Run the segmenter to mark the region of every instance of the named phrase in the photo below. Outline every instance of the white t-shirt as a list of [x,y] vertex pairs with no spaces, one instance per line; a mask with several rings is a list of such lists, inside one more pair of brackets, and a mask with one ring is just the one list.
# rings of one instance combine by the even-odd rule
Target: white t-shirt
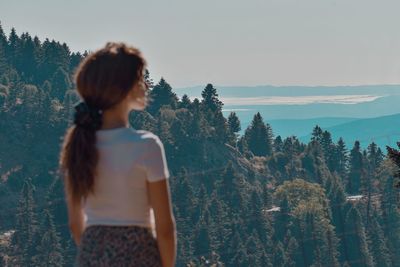
[[92,225],[135,225],[154,228],[154,219],[149,201],[146,180],[152,182],[170,178],[163,145],[158,136],[148,131],[142,130],[136,130],[132,128],[121,127],[113,129],[101,130],[96,131],[97,139],[96,145],[99,155],[99,159],[97,167],[98,173],[95,178],[94,189],[95,194],[89,194],[83,205],[85,215],[86,227]]

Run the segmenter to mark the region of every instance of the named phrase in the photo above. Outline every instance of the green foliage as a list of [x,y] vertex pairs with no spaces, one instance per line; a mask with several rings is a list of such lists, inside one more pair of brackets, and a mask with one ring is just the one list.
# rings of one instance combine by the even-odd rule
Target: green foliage
[[238,134],[239,131],[241,130],[240,121],[235,112],[231,112],[228,118],[229,137],[230,141],[229,141],[231,145],[236,146],[237,139],[239,135]]
[[168,106],[174,110],[177,106],[178,102],[178,98],[174,92],[172,92],[172,89],[170,85],[166,82],[164,78],[161,78],[158,84],[154,86],[152,90],[150,92],[149,96],[151,100],[151,103],[147,109],[147,110],[151,115],[155,115],[160,109],[163,105]]
[[219,111],[221,111],[223,104],[218,98],[218,94],[217,93],[216,88],[214,88],[212,84],[207,84],[207,85],[204,89],[201,94],[202,98],[201,104],[202,104],[205,110],[209,110],[213,113],[215,113]]
[[250,126],[246,129],[244,137],[248,146],[248,149],[256,156],[267,156],[272,154],[272,130],[269,124],[265,124],[262,117],[259,112],[254,115],[253,119]]
[[44,210],[43,215],[43,220],[42,224],[40,228],[42,232],[39,235],[39,243],[37,249],[38,253],[35,258],[35,261],[37,265],[49,267],[64,266],[63,250],[61,246],[61,240],[59,235],[54,224],[52,216],[48,210]]
[[346,239],[348,251],[347,253],[348,257],[348,262],[351,263],[351,266],[374,266],[374,262],[369,249],[368,244],[367,238],[361,216],[357,208],[354,206],[350,208],[346,215],[345,223],[346,235]]
[[38,251],[36,250],[39,226],[37,216],[35,211],[36,207],[35,201],[33,197],[34,187],[32,184],[31,179],[25,179],[20,195],[17,209],[15,231],[13,235],[10,248],[12,257],[12,261],[14,265],[27,266],[34,266],[35,262],[34,258]]
[[347,191],[350,195],[354,195],[360,193],[362,176],[364,171],[363,167],[363,159],[361,151],[360,142],[356,141],[353,148],[350,153],[350,168],[347,180]]
[[51,86],[52,90],[50,92],[51,97],[57,99],[62,102],[64,99],[64,95],[66,94],[67,90],[71,89],[71,82],[69,76],[68,78],[68,74],[63,68],[59,67],[54,74],[51,80],[52,88]]

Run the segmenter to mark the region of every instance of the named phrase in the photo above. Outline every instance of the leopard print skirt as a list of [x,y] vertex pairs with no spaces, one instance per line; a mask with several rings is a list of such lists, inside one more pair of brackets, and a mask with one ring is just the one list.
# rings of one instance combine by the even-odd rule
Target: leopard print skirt
[[150,228],[135,226],[121,226],[99,225],[91,225],[86,228],[83,233],[81,239],[81,243],[78,249],[76,260],[76,266],[83,267],[107,267],[111,266],[126,267],[134,266],[137,267],[162,267],[161,259],[158,248],[157,242]]

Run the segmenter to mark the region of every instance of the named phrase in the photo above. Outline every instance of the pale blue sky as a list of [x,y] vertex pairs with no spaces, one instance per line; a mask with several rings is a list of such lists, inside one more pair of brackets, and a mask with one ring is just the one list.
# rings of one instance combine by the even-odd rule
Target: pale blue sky
[[209,82],[218,85],[348,85],[371,84],[400,84],[400,1],[396,0],[211,0],[158,0],[129,1],[117,0],[111,1],[79,0],[0,0],[0,20],[7,34],[13,25],[19,34],[26,31],[43,39],[48,37],[68,44],[72,51],[94,50],[104,45],[106,41],[125,41],[140,48],[148,61],[151,74],[157,81],[162,76],[174,87],[201,85]]

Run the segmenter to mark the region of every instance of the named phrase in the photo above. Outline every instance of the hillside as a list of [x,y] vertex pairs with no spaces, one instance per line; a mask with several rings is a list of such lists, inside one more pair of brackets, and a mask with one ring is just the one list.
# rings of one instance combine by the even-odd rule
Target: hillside
[[[395,146],[395,142],[400,141],[400,114],[396,114],[392,115],[365,119],[360,119],[337,125],[332,127],[320,125],[323,129],[329,131],[332,135],[333,139],[336,141],[341,137],[348,142],[349,146],[353,144],[356,140],[360,141],[362,147],[367,147],[371,142],[375,142],[376,144],[384,149],[386,145]],[[304,142],[310,140],[311,134],[299,138]]]

